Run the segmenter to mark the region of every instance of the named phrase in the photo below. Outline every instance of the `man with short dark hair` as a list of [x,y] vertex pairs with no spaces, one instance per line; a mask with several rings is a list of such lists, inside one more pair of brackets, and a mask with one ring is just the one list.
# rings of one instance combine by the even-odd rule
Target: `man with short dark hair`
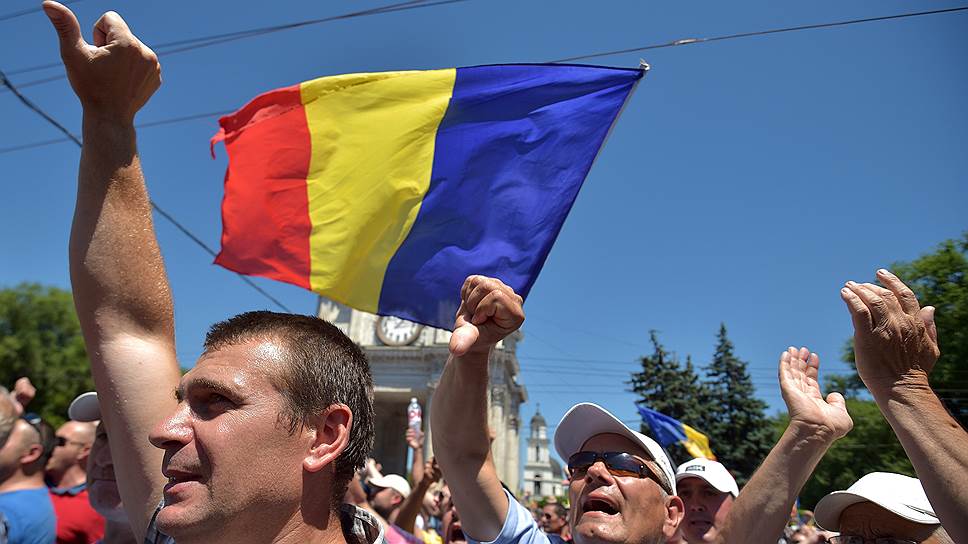
[[568,528],[567,514],[568,510],[561,504],[557,502],[553,502],[544,505],[541,509],[538,521],[541,528],[544,532],[550,535],[556,535],[565,542],[570,542],[571,540]]
[[151,208],[137,151],[134,116],[161,84],[158,57],[135,36],[117,13],[107,12],[95,23],[94,44],[87,43],[71,10],[51,0],[42,5],[58,34],[66,74],[83,108],[83,144],[70,246],[70,266],[74,297],[111,446],[122,499],[136,537],[154,543],[315,542],[381,543],[384,535],[372,515],[353,506],[338,506],[355,468],[362,464],[373,440],[372,380],[363,351],[331,324],[314,317],[251,311],[215,325],[207,336],[204,351],[192,369],[181,377],[175,351],[172,297],[151,220]]
[[13,544],[52,544],[56,535],[56,523],[54,511],[44,478],[44,469],[54,445],[52,428],[33,414],[28,414],[27,419],[18,419],[0,451],[0,510],[5,516],[8,541]]

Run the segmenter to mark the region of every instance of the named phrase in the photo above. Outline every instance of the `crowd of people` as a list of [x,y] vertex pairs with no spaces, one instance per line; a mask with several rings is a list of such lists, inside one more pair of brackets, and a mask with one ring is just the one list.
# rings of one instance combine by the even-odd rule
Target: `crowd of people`
[[[674,467],[661,447],[596,404],[584,401],[569,409],[555,429],[554,448],[567,465],[569,499],[530,510],[499,480],[491,454],[487,417],[488,362],[492,347],[524,323],[523,299],[498,279],[471,275],[463,285],[446,363],[436,389],[430,426],[434,458],[424,459],[423,438],[415,428],[403,438],[413,450],[410,474],[386,474],[369,455],[374,439],[373,383],[364,353],[335,326],[318,318],[263,311],[244,313],[211,326],[201,356],[183,376],[175,355],[172,297],[152,224],[150,203],[139,161],[133,118],[161,83],[158,59],[113,11],[105,14],[95,24],[93,45],[86,42],[71,10],[50,0],[43,5],[57,33],[68,78],[83,107],[83,148],[68,258],[75,302],[97,391],[79,396],[69,410],[70,421],[55,430],[29,411],[30,384],[22,381],[0,397],[0,543],[111,542],[181,543],[304,542],[468,544],[621,543],[658,544],[816,542],[867,544],[968,542],[968,435],[944,408],[927,381],[939,354],[933,307],[921,307],[911,290],[887,270],[877,270],[878,284],[847,282],[840,292],[852,319],[857,372],[899,439],[919,478],[872,471],[845,490],[833,490],[817,504],[812,521],[791,526],[790,519],[799,491],[830,446],[853,427],[841,394],[822,395],[818,383],[819,357],[806,348],[784,350],[779,358],[778,383],[790,417],[788,427],[742,490],[726,466],[699,458]],[[576,384],[574,399],[585,396]]]

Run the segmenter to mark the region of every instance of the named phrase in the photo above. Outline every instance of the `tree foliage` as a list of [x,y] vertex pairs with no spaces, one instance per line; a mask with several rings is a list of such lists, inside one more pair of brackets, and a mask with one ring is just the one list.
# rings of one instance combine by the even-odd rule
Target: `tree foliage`
[[[677,357],[662,346],[655,331],[649,333],[654,353],[641,359],[641,370],[633,374],[630,383],[631,389],[645,405],[696,429],[709,437],[711,449],[720,461],[743,483],[749,478],[773,445],[771,423],[764,413],[767,404],[755,398],[753,386],[746,363],[734,355],[734,348],[723,325],[718,333],[716,350],[712,360],[704,369],[704,380],[696,371],[689,356],[683,365]],[[668,450],[674,461],[683,462],[691,457],[681,446],[675,445]],[[643,424],[642,433],[651,434],[647,426]]]
[[[963,426],[968,427],[968,366],[964,366],[968,358],[968,232],[959,240],[949,240],[942,242],[934,252],[922,256],[914,261],[894,263],[891,268],[915,293],[922,306],[930,305],[936,308],[935,318],[940,346],[941,355],[930,377],[932,386],[948,409]],[[848,342],[843,359],[850,363],[854,362],[852,343]],[[847,376],[847,384],[864,387],[855,372]]]
[[61,289],[26,283],[13,288],[0,289],[0,383],[10,388],[19,377],[29,377],[37,390],[36,397],[28,407],[29,411],[36,412],[53,425],[58,425],[67,419],[67,409],[74,396],[94,389],[83,340],[70,293]]
[[[641,371],[633,373],[630,381],[631,389],[646,406],[704,432],[706,412],[702,403],[707,397],[704,386],[696,373],[690,358],[686,360],[685,367],[680,363],[676,355],[667,351],[659,341],[657,331],[652,330],[649,335],[653,348],[653,354],[641,358]],[[679,444],[667,448],[674,462],[683,462],[691,457]],[[644,422],[640,429],[644,434],[651,435],[651,431]]]
[[709,412],[706,429],[710,438],[710,444],[719,461],[734,474],[741,485],[746,482],[769,452],[774,442],[770,422],[765,415],[766,403],[755,397],[755,390],[747,369],[748,365],[734,354],[734,347],[727,335],[726,325],[722,323],[717,338],[717,345],[712,361],[705,370],[708,395],[707,408]]
[[[873,472],[892,472],[916,477],[913,468],[906,456],[900,443],[874,401],[847,398],[847,407],[855,425],[850,433],[836,442],[822,459],[801,492],[800,499],[802,507],[812,509],[821,498],[832,491],[846,489],[864,475]],[[785,414],[774,419],[774,438],[778,439],[787,425],[788,419]]]

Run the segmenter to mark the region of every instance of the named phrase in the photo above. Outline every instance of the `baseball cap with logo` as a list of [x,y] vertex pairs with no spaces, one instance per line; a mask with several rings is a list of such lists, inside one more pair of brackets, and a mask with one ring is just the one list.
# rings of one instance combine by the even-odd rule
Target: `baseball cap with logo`
[[640,433],[633,431],[605,409],[593,403],[581,403],[572,407],[563,417],[557,427],[554,437],[555,448],[559,456],[566,461],[574,454],[580,451],[585,442],[596,435],[608,433],[622,436],[641,446],[659,467],[661,472],[660,477],[667,481],[661,485],[674,495],[676,491],[675,484],[675,475],[668,457],[660,445],[650,438]]
[[391,474],[373,478],[367,481],[369,485],[374,487],[395,489],[401,496],[405,498],[410,494],[411,490],[410,484],[408,482],[404,477],[394,474]]
[[864,476],[844,491],[834,491],[821,499],[815,509],[815,518],[818,524],[826,530],[839,531],[841,513],[849,506],[862,502],[871,502],[903,518],[919,524],[932,525],[939,525],[940,521],[934,512],[934,508],[930,504],[918,479],[894,473],[874,472]]
[[739,492],[736,481],[726,468],[720,463],[716,461],[703,458],[696,458],[680,465],[676,472],[676,481],[678,482],[688,478],[698,478],[703,480],[722,493],[728,493],[732,494],[734,498],[738,496]]

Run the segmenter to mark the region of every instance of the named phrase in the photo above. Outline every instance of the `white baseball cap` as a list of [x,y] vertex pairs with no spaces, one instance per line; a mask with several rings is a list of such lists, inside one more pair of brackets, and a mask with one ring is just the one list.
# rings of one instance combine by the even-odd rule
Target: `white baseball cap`
[[574,406],[563,416],[556,429],[554,440],[556,450],[560,458],[566,461],[575,453],[579,452],[586,441],[596,435],[606,433],[620,435],[641,446],[658,465],[662,472],[661,476],[665,479],[672,494],[676,494],[675,477],[671,462],[662,447],[652,439],[638,432],[632,430],[604,408],[592,403],[581,403]]
[[940,521],[936,515],[924,492],[922,485],[918,479],[894,473],[874,472],[862,477],[845,491],[835,491],[822,498],[817,504],[814,512],[817,523],[826,530],[840,531],[840,517],[843,510],[852,505],[862,502],[871,502],[903,518],[913,522],[928,525],[939,525]]
[[411,490],[409,482],[402,476],[394,474],[391,474],[369,479],[368,482],[371,486],[383,488],[389,488],[398,492],[401,496],[405,498],[410,494]]
[[71,420],[82,422],[90,422],[102,419],[98,400],[98,396],[96,392],[85,392],[75,398],[71,403],[68,409],[68,415]]
[[698,478],[703,480],[721,493],[728,493],[732,494],[734,498],[738,496],[739,492],[738,486],[734,478],[722,464],[716,461],[703,458],[695,458],[680,465],[677,469],[675,478],[677,482],[687,478]]

